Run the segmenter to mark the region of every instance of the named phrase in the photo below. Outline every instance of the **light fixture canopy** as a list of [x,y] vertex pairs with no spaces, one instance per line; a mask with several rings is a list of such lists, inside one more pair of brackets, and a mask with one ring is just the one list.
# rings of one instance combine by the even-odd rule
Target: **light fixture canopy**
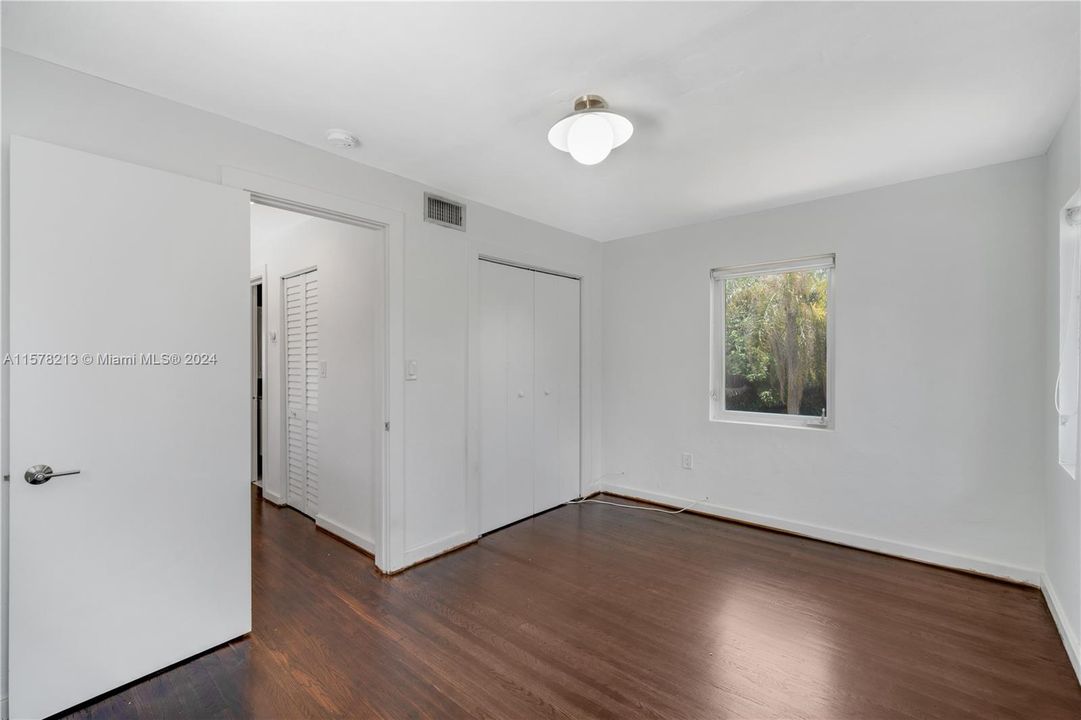
[[585,165],[594,165],[603,161],[613,149],[625,143],[633,133],[633,125],[627,118],[609,110],[607,102],[598,95],[582,95],[575,100],[573,112],[552,126],[548,134],[549,143],[558,150],[569,153],[578,162]]

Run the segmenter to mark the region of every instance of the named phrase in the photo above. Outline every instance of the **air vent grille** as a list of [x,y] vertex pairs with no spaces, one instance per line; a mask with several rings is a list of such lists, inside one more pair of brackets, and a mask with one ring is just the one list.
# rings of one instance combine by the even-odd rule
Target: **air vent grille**
[[465,205],[425,192],[425,220],[443,226],[464,231],[465,227]]

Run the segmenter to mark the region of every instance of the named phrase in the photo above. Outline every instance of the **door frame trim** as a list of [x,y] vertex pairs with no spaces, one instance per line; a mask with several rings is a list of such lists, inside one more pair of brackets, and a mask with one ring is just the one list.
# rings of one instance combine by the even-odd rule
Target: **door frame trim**
[[382,231],[384,238],[384,357],[383,418],[390,428],[382,433],[382,476],[376,484],[375,541],[374,551],[376,566],[384,572],[392,572],[404,566],[405,531],[404,510],[404,213],[358,200],[233,167],[221,167],[222,184],[250,192],[253,202]]
[[280,276],[280,280],[282,281],[318,270],[318,265],[311,265],[298,270],[288,272]]
[[515,261],[514,261],[482,253],[478,255],[478,261],[483,261],[506,266],[570,279],[578,281],[582,281],[582,275],[559,271]]

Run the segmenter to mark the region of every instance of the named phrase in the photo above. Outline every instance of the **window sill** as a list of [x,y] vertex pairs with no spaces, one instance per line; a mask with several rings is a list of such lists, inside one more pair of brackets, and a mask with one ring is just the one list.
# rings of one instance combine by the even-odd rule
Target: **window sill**
[[788,416],[779,416],[777,420],[768,416],[762,417],[756,414],[741,414],[727,412],[717,416],[711,416],[709,422],[770,427],[776,428],[817,431],[831,431],[835,428],[832,419],[828,420],[825,424],[821,424],[813,418],[798,416],[802,419],[788,419]]

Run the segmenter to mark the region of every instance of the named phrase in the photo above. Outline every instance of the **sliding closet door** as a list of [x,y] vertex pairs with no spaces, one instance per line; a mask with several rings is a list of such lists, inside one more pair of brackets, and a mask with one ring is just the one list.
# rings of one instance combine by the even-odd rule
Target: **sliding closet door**
[[580,450],[580,336],[579,325],[580,281],[538,272],[534,279],[534,348],[535,366],[534,457],[534,513],[549,509],[579,496]]
[[489,531],[533,514],[533,422],[534,404],[533,351],[533,296],[534,272],[481,260],[480,266],[480,311],[481,421],[480,436],[481,532]]
[[285,399],[286,405],[287,503],[312,517],[318,512],[319,492],[319,438],[318,415],[319,373],[319,323],[317,270],[287,278],[284,282],[286,346],[286,378]]

